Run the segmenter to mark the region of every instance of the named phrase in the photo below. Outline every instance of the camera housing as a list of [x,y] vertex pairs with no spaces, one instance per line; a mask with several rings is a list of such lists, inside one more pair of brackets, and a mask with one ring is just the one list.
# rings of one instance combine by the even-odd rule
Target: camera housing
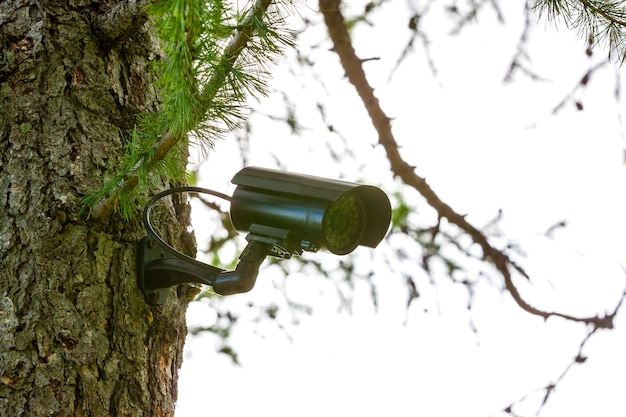
[[[391,218],[391,208],[389,200],[383,191],[375,187],[342,181],[255,167],[246,167],[236,174],[232,181],[237,186],[232,197],[207,189],[189,186],[177,187],[160,192],[151,198],[144,208],[143,219],[148,235],[139,242],[137,254],[137,284],[149,305],[160,305],[165,303],[171,286],[186,283],[197,283],[211,286],[216,294],[227,295],[248,292],[254,287],[260,266],[267,255],[287,258],[305,251],[317,251],[322,247],[339,256],[352,252],[359,245],[375,248],[379,244],[388,230]],[[240,231],[247,231],[248,244],[241,254],[235,270],[228,271],[203,263],[176,250],[158,236],[150,221],[150,212],[153,205],[164,196],[183,192],[204,193],[231,201],[230,215],[233,226]]]
[[322,248],[338,255],[348,254],[360,245],[375,248],[386,234],[391,220],[391,205],[385,193],[377,187],[343,181],[256,167],[246,167],[237,173],[231,181],[238,186],[232,195],[230,213],[232,222],[237,231],[249,231],[248,240],[263,241],[274,245],[273,255],[285,257],[300,253],[304,250],[314,252]]

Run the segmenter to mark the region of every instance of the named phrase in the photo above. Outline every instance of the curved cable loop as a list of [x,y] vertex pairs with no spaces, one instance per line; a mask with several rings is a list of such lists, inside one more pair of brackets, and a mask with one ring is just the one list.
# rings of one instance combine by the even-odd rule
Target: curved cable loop
[[174,257],[182,259],[195,265],[201,267],[215,270],[216,271],[222,272],[223,270],[195,259],[177,250],[162,239],[156,232],[152,226],[150,219],[150,212],[154,204],[159,200],[169,195],[187,192],[187,193],[192,192],[211,195],[222,199],[228,201],[232,200],[231,196],[212,190],[200,187],[190,186],[182,186],[165,190],[156,194],[147,202],[143,212],[143,222],[149,236],[154,240],[167,252]]

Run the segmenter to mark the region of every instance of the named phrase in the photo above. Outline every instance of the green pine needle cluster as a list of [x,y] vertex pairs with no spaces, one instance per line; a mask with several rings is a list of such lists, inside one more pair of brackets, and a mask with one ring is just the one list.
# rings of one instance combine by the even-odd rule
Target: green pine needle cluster
[[608,47],[611,58],[615,58],[622,63],[626,60],[626,9],[623,1],[601,0],[536,0],[535,9],[540,13],[546,13],[549,20],[561,19],[569,27],[577,30],[584,39],[589,40],[591,45],[604,45]]
[[283,13],[269,0],[258,0],[242,13],[235,11],[236,5],[222,0],[168,0],[154,3],[148,11],[161,39],[161,46],[166,58],[154,66],[160,77],[157,85],[162,98],[162,109],[158,112],[138,115],[135,128],[124,136],[125,148],[117,160],[101,189],[86,197],[85,206],[90,212],[105,201],[124,217],[129,218],[135,214],[145,195],[164,181],[172,183],[182,182],[186,179],[187,151],[190,136],[198,142],[193,143],[205,151],[211,148],[215,140],[226,131],[239,125],[246,100],[266,93],[267,67],[287,47],[292,46],[292,37],[284,28]]

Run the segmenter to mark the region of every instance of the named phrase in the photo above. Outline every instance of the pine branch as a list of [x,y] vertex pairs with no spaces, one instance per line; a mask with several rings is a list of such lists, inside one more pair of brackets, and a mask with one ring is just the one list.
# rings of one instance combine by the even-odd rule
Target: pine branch
[[610,56],[617,55],[622,63],[626,58],[626,11],[623,1],[599,0],[537,0],[533,8],[541,14],[546,13],[549,20],[561,18],[568,27],[578,30],[583,38],[590,41],[594,45],[605,43],[608,47]]
[[[169,125],[153,147],[147,151],[117,183],[110,187],[106,187],[91,199],[98,202],[93,206],[90,214],[94,219],[104,220],[108,218],[118,206],[120,202],[120,195],[132,193],[146,175],[158,167],[172,150],[186,141],[188,131],[201,126],[204,117],[211,111],[219,92],[227,83],[228,77],[232,75],[236,62],[249,45],[251,39],[271,4],[273,0],[257,0],[237,28],[229,43],[225,46],[218,62],[212,69],[212,75],[206,83],[200,93],[187,91],[184,93],[194,95],[198,105],[202,107],[202,111],[186,113],[180,117],[187,119],[180,125],[175,125],[173,130]],[[181,110],[173,103],[174,112]],[[234,86],[229,85],[232,92]]]
[[320,0],[319,2],[329,34],[334,46],[333,50],[339,57],[346,76],[357,92],[366,109],[379,137],[379,142],[385,150],[394,175],[401,178],[405,184],[416,189],[438,213],[440,217],[444,217],[461,229],[482,249],[484,260],[492,263],[504,278],[505,287],[519,307],[531,314],[547,319],[553,316],[591,325],[595,328],[612,328],[614,315],[586,317],[577,317],[557,312],[541,310],[529,304],[521,295],[513,282],[512,271],[516,271],[524,277],[529,278],[521,267],[516,264],[503,252],[492,246],[484,234],[440,199],[424,179],[414,172],[415,168],[403,159],[391,128],[391,120],[384,112],[368,81],[362,66],[362,60],[356,55],[343,17],[340,13],[340,0]]
[[626,23],[624,10],[619,8],[620,3],[614,3],[605,1],[599,2],[592,0],[578,0],[582,5],[593,13],[603,17],[608,22],[624,27],[626,27]]

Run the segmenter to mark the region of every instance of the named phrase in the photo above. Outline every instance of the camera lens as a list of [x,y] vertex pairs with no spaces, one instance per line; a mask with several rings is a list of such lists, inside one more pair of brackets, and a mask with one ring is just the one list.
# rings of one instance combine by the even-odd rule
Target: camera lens
[[328,250],[336,254],[347,254],[356,248],[363,232],[364,226],[364,210],[361,201],[356,197],[348,193],[342,196],[328,207],[324,216],[322,224],[322,228]]

